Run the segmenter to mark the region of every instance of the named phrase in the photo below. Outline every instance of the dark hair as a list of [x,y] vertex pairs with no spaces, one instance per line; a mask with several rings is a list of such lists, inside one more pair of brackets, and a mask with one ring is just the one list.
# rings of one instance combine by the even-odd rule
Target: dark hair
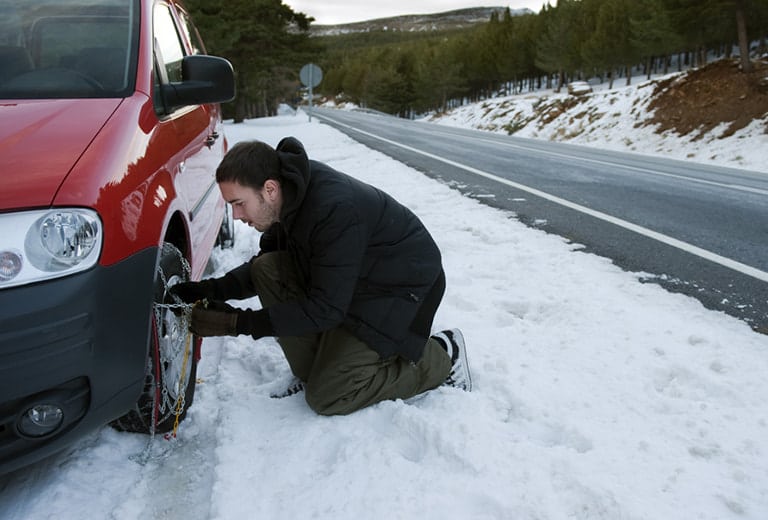
[[228,151],[216,170],[216,182],[233,182],[256,189],[261,189],[266,181],[270,179],[280,180],[280,162],[276,150],[266,143],[256,140],[239,142]]

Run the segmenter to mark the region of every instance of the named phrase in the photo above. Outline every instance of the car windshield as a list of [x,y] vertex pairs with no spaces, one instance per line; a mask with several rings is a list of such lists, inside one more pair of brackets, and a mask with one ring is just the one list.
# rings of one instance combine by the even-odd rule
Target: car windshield
[[124,97],[133,92],[136,63],[139,11],[138,0],[0,0],[0,99],[29,99]]

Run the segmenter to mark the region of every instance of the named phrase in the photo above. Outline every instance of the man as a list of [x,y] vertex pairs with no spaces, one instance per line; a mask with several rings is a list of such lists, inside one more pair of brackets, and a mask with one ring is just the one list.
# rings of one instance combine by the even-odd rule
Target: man
[[[440,252],[427,230],[415,215],[384,192],[308,158],[301,142],[288,136],[275,149],[259,141],[240,142],[228,152],[217,169],[217,181],[223,197],[232,205],[234,217],[262,232],[259,254],[220,278],[179,284],[172,291],[186,303],[198,302],[192,310],[190,330],[199,336],[250,335],[255,339],[276,335],[296,380],[279,398],[305,389],[306,403],[320,415],[346,414],[383,400],[406,399],[445,383],[469,391],[471,384],[463,337],[456,328],[429,337],[433,319],[446,287]],[[258,294],[263,309],[246,311],[226,304],[223,300],[248,298]]]

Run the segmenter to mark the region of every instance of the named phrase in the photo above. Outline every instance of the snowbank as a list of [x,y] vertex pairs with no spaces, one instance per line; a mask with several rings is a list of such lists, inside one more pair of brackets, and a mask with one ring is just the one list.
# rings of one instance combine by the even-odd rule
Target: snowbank
[[[197,398],[175,442],[116,432],[106,428],[62,455],[0,481],[0,519],[258,519],[379,519],[618,520],[763,520],[768,517],[768,339],[732,317],[704,309],[696,300],[662,290],[559,238],[520,224],[512,216],[479,203],[315,121],[309,125],[305,117],[284,116],[227,127],[230,142],[255,138],[274,144],[289,134],[303,140],[311,156],[389,191],[421,216],[443,250],[448,282],[447,294],[436,318],[435,328],[461,327],[466,335],[475,388],[472,394],[441,387],[412,402],[384,402],[346,417],[320,417],[311,412],[300,395],[281,400],[269,399],[269,393],[289,380],[288,368],[274,339],[205,339]],[[220,275],[257,251],[258,233],[239,224],[235,249],[214,254],[215,275]]]

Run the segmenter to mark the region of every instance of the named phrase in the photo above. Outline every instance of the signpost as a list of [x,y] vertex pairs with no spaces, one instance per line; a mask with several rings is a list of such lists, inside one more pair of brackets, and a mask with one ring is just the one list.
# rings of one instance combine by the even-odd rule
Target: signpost
[[301,68],[300,73],[300,79],[303,85],[307,86],[309,90],[308,95],[309,108],[308,112],[309,116],[309,122],[311,122],[312,105],[313,95],[313,88],[319,85],[323,78],[322,70],[316,65],[312,63],[308,63]]

